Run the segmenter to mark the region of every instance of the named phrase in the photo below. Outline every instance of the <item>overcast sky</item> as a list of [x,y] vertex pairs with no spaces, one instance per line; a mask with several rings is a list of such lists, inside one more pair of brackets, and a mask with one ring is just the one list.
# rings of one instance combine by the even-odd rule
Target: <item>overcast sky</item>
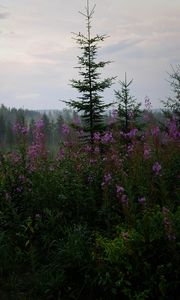
[[[0,102],[9,107],[36,109],[60,109],[66,106],[59,99],[68,100],[79,95],[69,84],[69,79],[78,78],[78,70],[74,68],[77,64],[77,57],[80,53],[75,42],[72,38],[71,32],[86,33],[85,21],[78,11],[83,11],[87,0],[0,0]],[[180,0],[89,0],[92,7],[96,2],[96,8],[92,24],[92,31],[96,34],[106,34],[110,36],[100,45],[99,54],[103,60],[112,60],[113,62],[102,70],[102,76],[116,76],[122,81],[126,71],[129,79],[133,78],[132,94],[143,103],[146,95],[150,97],[153,107],[156,108],[160,106],[160,101],[170,94],[167,72],[171,71],[170,64],[174,66],[180,63]],[[117,82],[105,94],[105,102],[114,100],[114,89],[119,89]]]

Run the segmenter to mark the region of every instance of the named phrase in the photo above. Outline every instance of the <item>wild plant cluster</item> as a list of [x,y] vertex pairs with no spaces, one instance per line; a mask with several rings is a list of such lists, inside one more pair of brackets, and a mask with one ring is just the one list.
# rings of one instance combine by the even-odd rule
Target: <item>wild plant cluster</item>
[[63,123],[64,140],[60,145],[57,155],[53,157],[46,147],[46,138],[43,120],[36,121],[31,145],[27,142],[28,128],[16,123],[15,128],[18,142],[16,150],[8,153],[1,153],[0,160],[0,299],[22,300],[27,299],[83,299],[92,300],[117,299],[130,300],[179,299],[180,275],[180,207],[179,203],[180,195],[179,181],[180,177],[179,140],[180,136],[175,118],[167,120],[165,124],[158,124],[147,109],[143,117],[143,123],[138,128],[132,120],[128,131],[120,130],[114,113],[105,131],[93,133],[93,143],[87,144],[82,141],[83,132],[79,129],[75,130]]

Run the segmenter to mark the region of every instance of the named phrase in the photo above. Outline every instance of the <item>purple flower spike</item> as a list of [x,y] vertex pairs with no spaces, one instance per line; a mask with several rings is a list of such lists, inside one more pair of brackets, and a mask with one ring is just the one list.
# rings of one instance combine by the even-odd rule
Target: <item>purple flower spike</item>
[[123,194],[124,192],[124,188],[122,186],[118,185],[116,185],[116,190],[117,194]]
[[159,175],[159,174],[161,170],[161,165],[157,162],[155,162],[152,168],[155,175]]

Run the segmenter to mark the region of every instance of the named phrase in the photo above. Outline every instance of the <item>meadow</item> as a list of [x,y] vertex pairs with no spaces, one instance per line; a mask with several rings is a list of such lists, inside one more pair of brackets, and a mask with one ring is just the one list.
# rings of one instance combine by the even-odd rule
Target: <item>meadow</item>
[[64,137],[55,156],[48,151],[43,119],[35,121],[31,145],[28,140],[28,126],[18,123],[14,125],[17,144],[15,150],[0,154],[0,296],[1,300],[50,299],[73,299],[102,300],[106,299],[159,300],[179,299],[180,291],[180,207],[179,203],[180,195],[179,181],[180,177],[179,137],[180,136],[175,118],[167,119],[163,124],[155,120],[152,113],[146,109],[139,126],[132,121],[127,132],[120,130],[115,114],[111,117],[105,131],[94,133],[93,143],[85,143],[82,138],[83,134],[81,127],[74,129],[64,122],[62,129]]

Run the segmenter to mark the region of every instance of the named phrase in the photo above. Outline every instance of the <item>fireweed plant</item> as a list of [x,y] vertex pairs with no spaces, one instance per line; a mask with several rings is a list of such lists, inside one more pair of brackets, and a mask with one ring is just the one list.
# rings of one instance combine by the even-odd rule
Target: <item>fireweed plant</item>
[[123,299],[178,299],[180,282],[179,256],[180,236],[180,209],[179,202],[180,196],[179,181],[180,177],[179,140],[180,135],[175,119],[169,119],[163,127],[154,120],[149,105],[150,100],[146,99],[148,108],[144,111],[143,126],[134,127],[134,122],[130,124],[129,131],[123,132],[116,124],[116,115],[115,111],[106,131],[93,133],[94,144],[82,144],[79,137],[83,134],[82,130],[74,130],[64,122],[63,129],[64,137],[55,156],[48,152],[43,120],[37,120],[34,126],[31,145],[27,139],[28,128],[15,123],[14,128],[17,140],[17,151],[0,154],[0,293],[1,299]]

